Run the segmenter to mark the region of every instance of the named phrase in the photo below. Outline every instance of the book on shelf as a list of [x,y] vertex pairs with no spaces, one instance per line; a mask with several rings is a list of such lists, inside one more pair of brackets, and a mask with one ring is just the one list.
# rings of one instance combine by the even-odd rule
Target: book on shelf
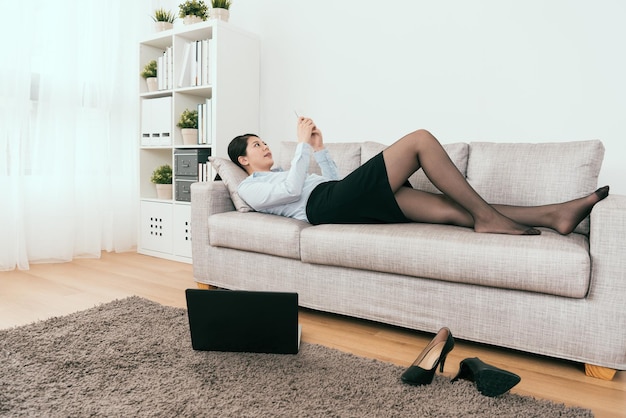
[[200,65],[202,85],[209,85],[211,84],[209,76],[209,56],[210,52],[209,50],[210,40],[206,39],[202,40],[202,44],[200,61]]
[[171,46],[166,48],[162,55],[157,58],[157,76],[158,90],[167,90],[173,88],[173,51]]
[[189,61],[190,63],[191,45],[191,41],[185,44],[182,63],[181,71],[178,83],[178,87],[183,87],[186,81],[189,82],[191,75]]
[[211,172],[212,168],[211,165],[207,162],[199,162],[198,165],[198,181],[201,182],[206,182],[211,180],[210,176],[212,171]]
[[203,40],[191,41],[185,44],[180,75],[178,82],[178,87],[187,87],[206,86],[211,84],[210,58],[211,54],[212,38]]
[[203,119],[204,119],[205,106],[202,104],[198,104],[197,106],[198,124],[198,144],[202,144],[204,143],[206,139],[205,124]]
[[203,145],[212,143],[212,102],[211,98],[207,98],[204,103],[200,103],[197,105],[198,119],[198,144]]
[[173,81],[174,73],[174,58],[173,51],[172,47],[169,47],[168,50],[167,71],[167,88],[169,89],[173,89],[174,85],[174,79]]

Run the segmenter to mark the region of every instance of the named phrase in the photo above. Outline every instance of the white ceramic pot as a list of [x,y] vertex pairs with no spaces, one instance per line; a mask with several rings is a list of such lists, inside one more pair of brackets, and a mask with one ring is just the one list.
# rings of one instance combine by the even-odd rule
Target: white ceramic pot
[[148,77],[150,78],[146,78],[147,87],[149,92],[152,92],[157,91],[158,87],[158,82],[156,77]]
[[155,184],[156,188],[157,196],[158,199],[169,200],[173,199],[172,198],[172,184]]
[[198,143],[198,129],[190,128],[182,128],[181,131],[183,139],[183,144],[186,145],[197,145]]
[[183,18],[183,23],[186,25],[198,23],[203,21],[202,18],[199,17],[194,15],[188,15]]
[[155,30],[158,32],[171,29],[173,28],[173,24],[169,22],[157,21],[159,22],[155,22]]
[[218,8],[212,8],[210,11],[210,16],[212,19],[216,19],[228,22],[229,18],[229,11],[228,9]]

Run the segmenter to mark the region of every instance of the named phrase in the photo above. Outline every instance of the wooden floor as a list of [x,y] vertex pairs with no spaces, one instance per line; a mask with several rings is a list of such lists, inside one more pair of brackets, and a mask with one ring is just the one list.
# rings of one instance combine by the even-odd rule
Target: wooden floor
[[[103,253],[101,259],[78,259],[70,263],[32,265],[29,271],[0,272],[0,329],[30,323],[34,321],[67,314],[117,299],[136,295],[170,306],[185,307],[184,288],[195,288],[191,265],[130,253],[117,254]],[[523,379],[511,392],[592,409],[596,417],[626,417],[626,371],[618,372],[612,381],[605,381],[585,376],[582,365],[462,341],[458,341],[447,360],[444,375],[451,377],[457,372],[459,362],[466,357],[479,357],[484,361],[519,374]],[[410,365],[431,339],[433,335],[302,309],[300,316],[304,341],[320,344],[362,356],[406,366]]]

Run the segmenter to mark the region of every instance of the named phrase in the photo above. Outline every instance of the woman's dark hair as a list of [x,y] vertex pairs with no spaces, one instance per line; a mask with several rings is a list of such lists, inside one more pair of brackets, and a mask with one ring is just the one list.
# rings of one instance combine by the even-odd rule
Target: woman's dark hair
[[245,168],[238,162],[238,157],[243,156],[247,156],[246,151],[248,143],[248,139],[251,137],[257,137],[257,135],[248,133],[243,135],[238,136],[231,140],[228,146],[228,154],[230,159],[237,165],[245,171]]

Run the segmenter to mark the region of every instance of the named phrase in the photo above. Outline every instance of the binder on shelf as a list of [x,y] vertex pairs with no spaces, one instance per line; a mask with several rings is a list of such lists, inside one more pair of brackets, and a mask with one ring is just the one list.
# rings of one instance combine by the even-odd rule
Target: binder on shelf
[[141,103],[141,146],[148,146],[153,145],[151,142],[151,132],[152,134],[151,117],[152,113],[151,106],[151,102],[148,100],[142,100]]
[[172,125],[171,121],[172,98],[170,96],[160,98],[146,99],[142,100],[141,119],[141,146],[171,145]]

